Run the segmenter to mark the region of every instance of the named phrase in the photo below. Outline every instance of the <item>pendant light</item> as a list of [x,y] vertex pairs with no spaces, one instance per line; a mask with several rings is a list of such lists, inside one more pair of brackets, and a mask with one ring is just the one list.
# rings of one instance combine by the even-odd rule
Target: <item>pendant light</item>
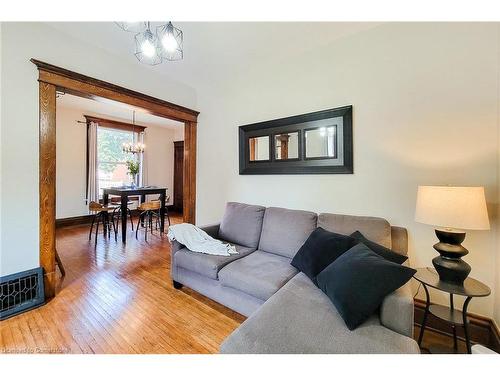
[[150,22],[147,22],[146,31],[136,34],[134,38],[135,40],[135,56],[140,62],[145,63],[151,65],[157,65],[162,63],[162,58],[159,54],[158,41],[157,35],[151,31]]
[[175,61],[183,59],[183,31],[176,27],[170,22],[157,26],[153,33],[150,21],[147,22],[115,22],[122,30],[137,33],[134,37],[135,43],[135,50],[134,54],[140,62],[150,65],[156,65],[160,64],[164,61]]
[[[122,144],[122,151],[126,153],[136,154],[143,153],[145,149],[145,145],[144,143],[136,142],[138,143],[132,142],[127,142]],[[135,111],[133,111],[133,120],[132,129],[133,137],[135,137]]]

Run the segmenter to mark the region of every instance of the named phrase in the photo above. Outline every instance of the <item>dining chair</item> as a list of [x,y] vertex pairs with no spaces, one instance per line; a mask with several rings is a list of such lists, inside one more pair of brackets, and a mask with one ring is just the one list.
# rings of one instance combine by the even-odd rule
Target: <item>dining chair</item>
[[159,200],[142,203],[137,207],[140,212],[139,219],[136,226],[136,240],[137,238],[139,229],[143,226],[140,224],[143,220],[144,224],[145,241],[147,241],[147,236],[148,228],[152,235],[153,231],[153,217],[155,220],[155,228],[158,229],[159,225],[161,204]]
[[[171,223],[169,215],[168,207],[168,203],[170,199],[170,197],[171,196],[167,195],[165,197],[165,215],[168,221],[168,224],[170,227]],[[160,202],[161,205],[161,202],[158,197],[157,199],[152,200],[152,202]]]
[[[93,213],[92,223],[90,228],[89,235],[89,242],[91,239],[94,224],[96,224],[95,238],[95,242],[97,245],[97,240],[99,229],[99,223],[101,222],[103,226],[103,235],[108,234],[108,238],[110,237],[111,229],[113,229],[115,237],[115,240],[117,240],[117,231],[112,214],[118,206],[114,205],[104,205],[94,201],[89,202],[89,211]],[[110,218],[110,213],[111,215],[111,221]]]
[[[114,221],[116,215],[116,227],[118,228],[119,223],[121,216],[121,205],[118,205],[113,211],[112,216],[112,220]],[[130,220],[132,231],[134,231],[134,223],[132,217],[132,213],[129,207],[127,207],[127,215]],[[135,203],[132,201],[127,201],[127,206],[133,205]]]

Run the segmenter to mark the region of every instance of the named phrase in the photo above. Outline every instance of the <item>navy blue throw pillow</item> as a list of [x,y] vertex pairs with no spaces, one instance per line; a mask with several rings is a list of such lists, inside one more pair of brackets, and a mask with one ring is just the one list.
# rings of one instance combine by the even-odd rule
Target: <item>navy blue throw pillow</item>
[[400,264],[404,263],[407,259],[409,258],[405,256],[397,253],[387,248],[364,237],[362,233],[357,231],[349,235],[354,238],[359,242],[363,243],[370,249],[387,260]]
[[330,232],[318,226],[310,235],[306,241],[298,251],[292,260],[291,265],[304,273],[316,284],[316,276],[324,269],[341,255],[359,242],[353,238],[340,234]]
[[320,273],[317,277],[317,285],[330,299],[337,309],[349,329],[353,330],[369,318],[379,307],[385,297],[408,282],[417,270],[391,262],[376,254],[364,244],[360,243],[343,254]]

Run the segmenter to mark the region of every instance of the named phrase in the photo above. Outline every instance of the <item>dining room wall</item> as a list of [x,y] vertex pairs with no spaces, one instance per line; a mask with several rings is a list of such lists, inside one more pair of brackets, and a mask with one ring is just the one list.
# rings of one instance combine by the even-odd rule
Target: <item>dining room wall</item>
[[56,113],[56,195],[56,219],[81,216],[88,214],[88,207],[86,203],[86,125],[76,121],[85,121],[82,111],[77,109],[58,106]]

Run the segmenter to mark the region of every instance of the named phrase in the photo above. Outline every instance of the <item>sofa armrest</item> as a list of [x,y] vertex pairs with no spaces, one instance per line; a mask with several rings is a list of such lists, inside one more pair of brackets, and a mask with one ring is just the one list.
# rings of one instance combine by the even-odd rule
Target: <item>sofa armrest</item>
[[410,285],[410,281],[400,288],[385,297],[380,309],[380,320],[382,325],[403,335],[413,338],[414,320],[414,304],[413,297]]
[[[186,246],[182,244],[175,240],[171,244],[171,276],[174,281],[177,281],[177,266],[175,262],[175,253],[180,250],[186,248]],[[207,234],[214,238],[217,238],[220,224],[215,224],[211,225],[200,227],[200,229],[204,230]]]
[[216,239],[218,239],[220,225],[219,223],[217,224],[213,224],[204,226],[200,226],[199,228],[206,232],[208,235]]

